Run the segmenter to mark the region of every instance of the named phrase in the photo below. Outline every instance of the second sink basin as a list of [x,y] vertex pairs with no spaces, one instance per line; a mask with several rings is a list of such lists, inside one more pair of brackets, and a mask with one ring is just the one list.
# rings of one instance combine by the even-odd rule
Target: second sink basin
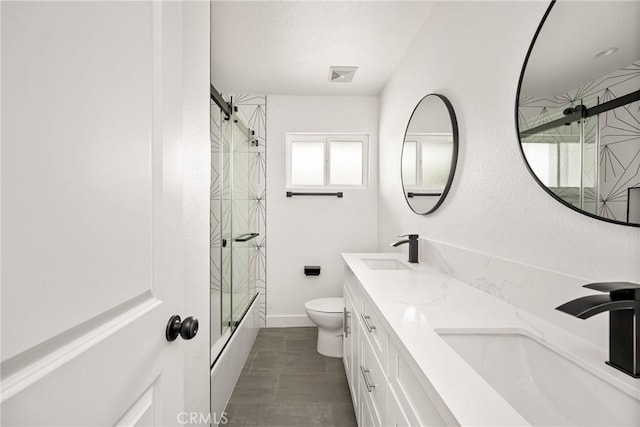
[[443,330],[437,332],[467,363],[528,421],[534,426],[640,426],[639,401],[568,359],[538,340],[523,333],[512,332],[498,333]]
[[408,266],[394,259],[361,259],[370,269],[379,270],[406,270],[410,268]]

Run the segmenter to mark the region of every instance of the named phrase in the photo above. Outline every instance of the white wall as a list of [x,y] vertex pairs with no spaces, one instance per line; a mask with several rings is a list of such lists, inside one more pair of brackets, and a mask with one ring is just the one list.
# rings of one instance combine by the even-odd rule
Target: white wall
[[208,414],[210,409],[209,388],[209,337],[210,333],[209,306],[209,189],[210,167],[209,112],[209,4],[205,2],[191,2],[183,2],[184,31],[183,36],[183,52],[185,66],[183,72],[184,98],[183,107],[183,139],[184,179],[183,196],[184,264],[183,279],[185,313],[178,313],[183,317],[194,316],[199,319],[199,334],[189,342],[179,343],[184,346],[184,411]]
[[[574,212],[548,196],[536,183],[526,169],[519,150],[514,121],[516,89],[523,61],[533,35],[547,6],[547,2],[438,2],[382,93],[380,101],[380,147],[379,250],[388,251],[387,243],[400,233],[417,232],[421,237],[591,280],[639,280],[639,229],[605,223]],[[428,216],[419,216],[412,213],[403,199],[399,171],[402,139],[407,121],[417,102],[430,91],[448,96],[456,111],[460,133],[460,154],[457,172],[447,199],[437,212]]]
[[[378,101],[376,97],[269,96],[267,120],[267,233],[269,237],[267,253],[267,326],[297,326],[310,324],[305,314],[304,303],[310,299],[342,295],[343,265],[340,253],[375,251],[377,243],[377,189]],[[370,180],[367,190],[344,191],[344,198],[324,197],[298,197],[286,198],[285,157],[285,132],[333,132],[337,133],[358,132],[369,134],[369,165]],[[319,265],[323,268],[319,277],[308,277],[303,274],[304,265]]]

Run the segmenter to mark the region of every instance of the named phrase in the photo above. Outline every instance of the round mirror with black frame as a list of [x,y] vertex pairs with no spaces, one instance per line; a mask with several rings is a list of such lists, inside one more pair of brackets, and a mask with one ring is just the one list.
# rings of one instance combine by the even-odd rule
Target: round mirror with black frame
[[404,195],[408,205],[416,213],[421,215],[432,213],[443,203],[452,183],[456,167],[458,152],[458,131],[457,122],[454,110],[450,102],[445,96],[438,94],[427,94],[416,106],[408,122],[403,141],[401,160],[401,176]]
[[529,171],[546,192],[568,207],[591,217],[613,223],[640,226],[640,1],[611,1],[603,2],[559,0],[551,2],[534,36],[523,65],[516,98],[516,125],[522,153]]

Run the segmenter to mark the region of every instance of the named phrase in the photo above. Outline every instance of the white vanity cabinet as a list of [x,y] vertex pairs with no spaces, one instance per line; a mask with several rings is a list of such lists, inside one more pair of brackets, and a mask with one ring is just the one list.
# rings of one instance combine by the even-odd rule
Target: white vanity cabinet
[[343,325],[343,359],[346,376],[347,377],[356,415],[358,414],[359,403],[358,378],[357,366],[358,342],[359,329],[358,320],[355,313],[354,297],[345,286],[344,299],[345,303]]
[[440,415],[433,402],[417,378],[416,371],[417,367],[394,341],[399,341],[350,268],[346,266],[344,287],[345,311],[345,321],[343,338],[344,350],[343,357],[346,374],[352,396],[356,416],[359,427],[406,426],[442,426],[447,424]]

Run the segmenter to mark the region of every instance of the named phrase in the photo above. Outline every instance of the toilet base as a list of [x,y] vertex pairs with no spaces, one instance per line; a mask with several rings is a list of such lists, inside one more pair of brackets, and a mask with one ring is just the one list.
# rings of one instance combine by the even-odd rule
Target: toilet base
[[341,327],[337,329],[318,328],[318,333],[317,352],[325,356],[330,357],[341,358],[343,355],[342,330]]

